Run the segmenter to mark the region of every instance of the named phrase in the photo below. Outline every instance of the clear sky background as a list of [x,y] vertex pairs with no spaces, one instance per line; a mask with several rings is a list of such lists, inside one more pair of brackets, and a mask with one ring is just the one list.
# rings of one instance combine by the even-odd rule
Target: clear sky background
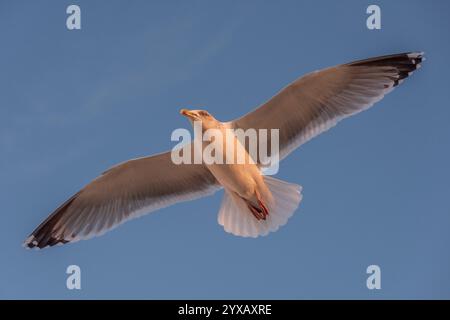
[[[193,298],[450,298],[450,168],[450,118],[449,61],[450,1],[59,1],[0,1],[0,253],[0,298]],[[427,60],[419,71],[370,110],[349,119],[303,146],[281,163],[279,178],[303,185],[304,201],[286,226],[264,238],[246,239],[228,235],[216,221],[223,192],[197,201],[181,203],[127,223],[102,237],[41,251],[30,251],[20,247],[24,239],[52,210],[105,169],[121,161],[171,149],[170,133],[176,128],[191,126],[178,112],[181,107],[205,107],[220,120],[230,120],[261,104],[290,82],[307,72],[352,60],[413,50],[426,51]],[[82,31],[66,30],[66,6],[77,3],[82,9]],[[371,31],[366,28],[366,7],[376,2],[382,9],[382,30]],[[82,267],[82,291],[66,289],[66,267],[72,263]],[[382,290],[366,289],[366,268],[373,263],[382,267]]]

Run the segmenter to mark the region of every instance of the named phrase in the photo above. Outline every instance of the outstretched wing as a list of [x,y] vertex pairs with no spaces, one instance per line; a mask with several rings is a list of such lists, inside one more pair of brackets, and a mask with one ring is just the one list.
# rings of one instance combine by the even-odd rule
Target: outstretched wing
[[[366,109],[381,99],[420,66],[423,59],[423,53],[402,53],[363,60],[333,67],[307,74],[289,85],[260,107],[238,119],[230,123],[233,128],[250,129],[279,129],[279,154],[280,160],[302,144],[332,127],[339,121]],[[270,149],[271,144],[269,135],[266,148]],[[257,160],[261,164],[261,157]]]
[[126,221],[157,209],[182,201],[191,200],[211,194],[221,188],[214,177],[206,167],[200,164],[183,164],[177,165],[172,162],[170,152],[166,152],[153,156],[131,160],[113,167],[87,185],[58,208],[43,222],[32,233],[26,240],[24,245],[30,248],[41,248],[89,238],[93,236],[100,235]]

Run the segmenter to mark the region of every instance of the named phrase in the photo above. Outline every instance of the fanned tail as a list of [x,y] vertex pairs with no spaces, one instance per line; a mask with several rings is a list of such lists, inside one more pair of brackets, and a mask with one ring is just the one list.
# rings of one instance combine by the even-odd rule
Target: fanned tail
[[264,176],[265,182],[273,197],[272,201],[266,203],[268,215],[264,214],[264,218],[258,219],[260,212],[253,212],[249,207],[247,202],[238,196],[226,190],[218,217],[219,224],[223,226],[226,232],[232,233],[237,236],[248,237],[253,237],[264,236],[271,232],[278,230],[278,228],[284,225],[293,214],[299,205],[302,199],[301,186],[283,181],[269,176]]

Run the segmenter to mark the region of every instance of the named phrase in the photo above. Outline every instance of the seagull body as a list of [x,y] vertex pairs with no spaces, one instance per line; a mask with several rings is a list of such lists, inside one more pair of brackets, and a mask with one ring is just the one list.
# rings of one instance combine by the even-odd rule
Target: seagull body
[[[181,201],[191,200],[212,194],[221,189],[225,190],[223,201],[219,211],[218,221],[228,233],[245,237],[256,237],[265,235],[285,224],[297,209],[302,199],[301,186],[262,175],[263,162],[257,157],[251,164],[247,161],[243,164],[205,164],[174,164],[170,151],[152,156],[130,160],[112,167],[83,188],[60,206],[31,233],[24,243],[27,248],[41,248],[86,239],[100,235],[128,220]],[[340,65],[307,74],[290,84],[265,103],[253,111],[231,122],[220,122],[204,110],[185,110],[180,112],[192,121],[202,121],[202,131],[213,128],[225,133],[226,129],[279,129],[279,155],[280,161],[302,144],[333,126],[341,120],[368,108],[381,99],[420,66],[423,59],[423,53],[411,52],[373,58]],[[232,141],[236,143],[238,153],[245,154],[245,159],[250,157],[246,146],[233,136]],[[231,146],[225,144],[221,152],[226,153]],[[271,136],[264,142],[269,146]]]
[[[223,140],[222,148],[215,149],[219,154],[215,156],[223,160],[218,163],[204,164],[217,180],[219,184],[224,187],[226,194],[225,200],[229,197],[233,198],[237,203],[240,199],[244,201],[248,208],[257,220],[266,220],[268,213],[267,207],[269,202],[273,201],[272,195],[265,182],[260,169],[238,137],[231,133],[232,126],[228,123],[221,122],[216,119],[205,110],[190,110],[182,109],[180,113],[189,118],[191,122],[200,121],[203,133],[209,130],[218,130]],[[199,152],[204,153],[204,150],[209,144],[202,142]],[[231,154],[235,155],[230,163],[226,163],[227,154]],[[240,164],[237,160],[237,154],[241,154],[244,161]]]

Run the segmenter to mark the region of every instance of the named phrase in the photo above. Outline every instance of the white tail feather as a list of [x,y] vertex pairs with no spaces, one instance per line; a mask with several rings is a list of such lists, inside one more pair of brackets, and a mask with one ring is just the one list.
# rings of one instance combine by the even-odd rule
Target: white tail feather
[[233,234],[237,236],[248,237],[254,237],[263,236],[275,231],[281,226],[287,223],[288,220],[293,214],[299,205],[302,198],[301,190],[301,186],[276,179],[268,176],[264,176],[265,183],[271,192],[273,197],[273,201],[266,204],[267,205],[269,214],[265,220],[258,220],[253,216],[244,200],[226,190],[224,196],[218,217],[218,223],[224,227],[225,231]]

